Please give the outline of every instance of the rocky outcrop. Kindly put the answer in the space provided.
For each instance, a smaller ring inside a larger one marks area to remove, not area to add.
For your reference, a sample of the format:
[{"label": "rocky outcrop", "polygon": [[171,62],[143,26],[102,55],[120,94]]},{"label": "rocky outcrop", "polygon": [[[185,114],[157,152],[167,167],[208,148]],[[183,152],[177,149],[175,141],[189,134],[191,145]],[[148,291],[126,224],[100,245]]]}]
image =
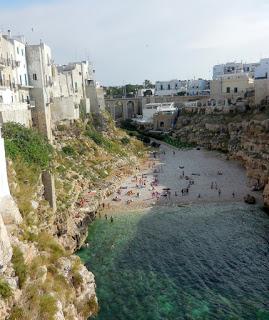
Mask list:
[{"label": "rocky outcrop", "polygon": [[12,249],[9,236],[5,225],[1,216],[0,214],[0,273],[5,270],[8,264],[10,263],[12,255]]},{"label": "rocky outcrop", "polygon": [[16,203],[15,202],[13,198],[9,195],[5,196],[0,199],[0,215],[2,216],[3,220],[6,225],[16,224],[20,224],[22,222],[22,218]]},{"label": "rocky outcrop", "polygon": [[[72,206],[68,209],[68,213],[64,219],[61,217],[57,217],[56,221],[58,238],[61,243],[67,250],[76,251],[83,245],[87,237],[89,224],[94,221],[101,205],[106,198],[117,190],[125,176],[130,174],[136,171],[135,167],[131,168],[130,165],[130,159],[117,159],[112,165],[114,173],[109,179],[101,181],[94,195],[90,195],[87,181],[88,180],[82,177],[75,181],[74,190],[72,194]],[[137,159],[133,157],[133,161],[137,161]]]},{"label": "rocky outcrop", "polygon": [[252,110],[252,111],[243,113],[239,112],[227,113],[217,111],[213,111],[209,114],[201,110],[196,113],[194,109],[192,113],[183,111],[178,120],[173,136],[184,142],[194,143],[205,148],[220,151],[226,153],[228,157],[240,161],[247,170],[247,174],[255,188],[260,190],[264,189],[264,201],[266,207],[269,202],[268,198],[269,188],[268,184],[269,170],[269,121],[267,111]]}]

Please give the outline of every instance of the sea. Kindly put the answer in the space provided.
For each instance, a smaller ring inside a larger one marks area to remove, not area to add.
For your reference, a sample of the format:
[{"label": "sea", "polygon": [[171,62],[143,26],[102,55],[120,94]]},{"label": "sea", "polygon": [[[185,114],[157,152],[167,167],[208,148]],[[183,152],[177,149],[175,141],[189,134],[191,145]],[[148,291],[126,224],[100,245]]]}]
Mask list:
[{"label": "sea", "polygon": [[242,320],[269,320],[269,216],[258,206],[250,206],[241,202],[234,203],[218,203],[196,204],[177,207],[162,206],[134,212],[119,212],[113,216],[113,222],[104,218],[97,219],[89,226],[88,247],[76,253],[81,257],[88,269],[94,273],[100,310],[96,320]]}]

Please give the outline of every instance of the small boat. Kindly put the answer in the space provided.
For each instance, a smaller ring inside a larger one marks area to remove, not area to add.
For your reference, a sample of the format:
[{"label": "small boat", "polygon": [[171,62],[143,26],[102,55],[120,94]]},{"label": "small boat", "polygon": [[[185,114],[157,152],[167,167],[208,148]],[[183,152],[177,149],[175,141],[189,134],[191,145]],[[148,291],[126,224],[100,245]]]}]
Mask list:
[{"label": "small boat", "polygon": [[184,166],[179,166],[180,169],[184,169]]}]

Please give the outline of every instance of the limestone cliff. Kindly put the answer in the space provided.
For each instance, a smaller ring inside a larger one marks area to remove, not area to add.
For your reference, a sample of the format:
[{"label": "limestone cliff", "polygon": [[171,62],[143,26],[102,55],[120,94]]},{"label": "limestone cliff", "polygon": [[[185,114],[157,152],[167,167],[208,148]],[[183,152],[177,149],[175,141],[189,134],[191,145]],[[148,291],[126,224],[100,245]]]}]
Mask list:
[{"label": "limestone cliff", "polygon": [[183,142],[189,142],[197,144],[197,145],[227,153],[227,156],[240,161],[244,166],[250,179],[252,179],[257,188],[261,190],[264,189],[264,203],[266,207],[269,207],[269,138],[269,109],[257,110],[251,110],[243,113],[238,111],[227,113],[212,109],[200,108],[202,109],[187,109],[183,110],[177,122],[173,136]]},{"label": "limestone cliff", "polygon": [[[0,271],[0,319],[40,320],[38,319],[77,320],[87,319],[98,313],[98,305],[95,289],[94,275],[85,268],[78,257],[72,255],[83,243],[86,237],[89,223],[93,220],[102,201],[117,185],[122,178],[134,170],[135,166],[143,157],[143,148],[141,143],[129,137],[123,132],[115,128],[109,117],[105,116],[98,119],[89,119],[66,125],[59,125],[54,132],[55,140],[52,148],[35,132],[13,124],[7,125],[4,131],[8,161],[8,174],[10,190],[15,200],[23,219],[18,227],[14,224],[7,229],[0,216],[0,261],[5,262],[5,268]],[[53,210],[45,199],[42,177],[44,170],[51,172],[55,178],[57,202],[57,211]],[[5,210],[6,217],[10,217],[7,210]]]}]

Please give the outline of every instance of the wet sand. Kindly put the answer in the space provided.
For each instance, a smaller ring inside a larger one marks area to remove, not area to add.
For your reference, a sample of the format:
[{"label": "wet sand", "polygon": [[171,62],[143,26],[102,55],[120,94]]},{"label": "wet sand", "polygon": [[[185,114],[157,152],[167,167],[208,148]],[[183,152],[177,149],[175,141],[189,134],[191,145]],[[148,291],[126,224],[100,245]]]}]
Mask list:
[{"label": "wet sand", "polygon": [[[196,203],[221,202],[243,202],[245,195],[250,194],[255,196],[258,201],[261,200],[261,193],[251,191],[251,185],[246,175],[245,169],[237,162],[225,160],[225,155],[216,152],[201,150],[179,150],[163,143],[157,153],[156,158],[152,155],[150,159],[141,170],[139,175],[127,178],[117,192],[109,197],[104,204],[103,214],[148,208],[156,205],[161,206],[181,206],[190,205]],[[156,179],[157,185],[152,187],[152,184]],[[120,201],[114,201],[117,197]],[[186,190],[183,194],[182,189]],[[166,191],[167,188],[171,189]]]}]

